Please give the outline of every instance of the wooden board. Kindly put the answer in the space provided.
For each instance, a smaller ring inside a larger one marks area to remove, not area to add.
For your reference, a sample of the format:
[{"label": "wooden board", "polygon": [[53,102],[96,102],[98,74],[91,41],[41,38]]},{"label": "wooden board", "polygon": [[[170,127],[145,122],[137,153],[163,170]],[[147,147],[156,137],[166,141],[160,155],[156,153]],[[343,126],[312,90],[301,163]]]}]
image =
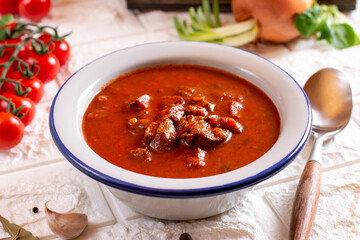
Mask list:
[{"label": "wooden board", "polygon": [[[197,6],[201,4],[201,0],[127,0],[128,7],[129,9],[146,10],[152,10],[157,9],[167,11],[187,11],[190,6]],[[319,3],[324,4],[334,4],[338,5],[339,9],[343,11],[347,11],[352,10],[356,8],[356,0],[318,0]],[[231,12],[231,0],[219,0],[220,10],[222,12]]]},{"label": "wooden board", "polygon": [[[150,10],[157,9],[167,11],[186,11],[192,6],[197,6],[201,5],[202,0],[127,0],[127,4],[129,9],[145,10]],[[219,0],[219,5],[221,13],[222,12],[231,12],[231,0]]]},{"label": "wooden board", "polygon": [[347,11],[354,10],[356,7],[356,0],[318,0],[318,3],[321,4],[333,4],[338,6],[341,11]]}]

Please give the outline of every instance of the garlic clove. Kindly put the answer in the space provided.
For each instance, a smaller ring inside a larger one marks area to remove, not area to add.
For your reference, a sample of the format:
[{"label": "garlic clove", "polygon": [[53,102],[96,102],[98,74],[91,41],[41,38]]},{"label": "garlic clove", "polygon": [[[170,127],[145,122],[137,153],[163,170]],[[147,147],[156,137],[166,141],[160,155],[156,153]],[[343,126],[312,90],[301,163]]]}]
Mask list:
[{"label": "garlic clove", "polygon": [[86,214],[76,213],[60,213],[53,211],[48,208],[46,204],[45,205],[45,209],[47,222],[50,228],[53,232],[54,233],[60,237],[67,239],[72,239],[77,237],[78,236],[83,232],[86,227],[88,223],[88,219]]}]

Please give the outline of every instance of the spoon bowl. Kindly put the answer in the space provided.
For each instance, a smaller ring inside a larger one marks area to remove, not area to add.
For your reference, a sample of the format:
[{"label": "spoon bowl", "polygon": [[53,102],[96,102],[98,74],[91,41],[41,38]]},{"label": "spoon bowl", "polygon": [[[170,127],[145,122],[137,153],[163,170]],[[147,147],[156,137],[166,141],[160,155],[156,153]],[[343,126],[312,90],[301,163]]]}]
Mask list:
[{"label": "spoon bowl", "polygon": [[350,118],[352,110],[352,93],[350,85],[342,72],[332,68],[325,68],[312,75],[303,87],[310,101],[312,109],[313,116],[312,131],[319,133],[339,132],[346,126]]},{"label": "spoon bowl", "polygon": [[325,68],[312,75],[306,83],[303,88],[309,99],[311,104],[313,117],[312,130],[315,140],[313,148],[308,161],[301,176],[295,196],[290,227],[290,239],[308,239],[310,234],[315,217],[320,192],[321,180],[321,166],[322,146],[324,141],[333,137],[345,128],[350,119],[353,106],[351,86],[342,72],[332,68]]}]

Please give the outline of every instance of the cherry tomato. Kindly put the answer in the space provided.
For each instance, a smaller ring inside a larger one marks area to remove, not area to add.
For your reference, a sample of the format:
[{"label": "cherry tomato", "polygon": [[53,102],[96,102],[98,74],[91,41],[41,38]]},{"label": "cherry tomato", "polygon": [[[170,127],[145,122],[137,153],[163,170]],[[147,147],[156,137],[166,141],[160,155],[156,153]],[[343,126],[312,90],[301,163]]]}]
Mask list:
[{"label": "cherry tomato", "polygon": [[[3,40],[0,41],[0,46],[2,46],[6,44],[9,45],[14,45],[19,44],[27,37],[24,35],[20,36],[22,37],[16,38],[10,38]],[[22,54],[27,48],[31,47],[30,42],[27,42],[20,50],[18,54],[18,56]],[[3,54],[12,54],[14,50],[14,47],[8,47],[4,48]]]},{"label": "cherry tomato", "polygon": [[[24,125],[24,126],[28,126],[32,121],[34,118],[36,110],[35,109],[35,105],[32,100],[26,97],[17,96],[15,93],[11,92],[5,92],[0,94],[6,98],[11,100],[14,104],[16,109],[17,108],[21,107],[20,106],[24,105],[24,108],[18,113],[21,114],[27,114],[22,118],[20,119]],[[5,112],[7,109],[8,103],[1,99],[0,100],[0,112]]]},{"label": "cherry tomato", "polygon": [[2,15],[9,14],[9,13],[13,14],[17,13],[17,0],[0,0],[0,14]]},{"label": "cherry tomato", "polygon": [[19,51],[17,55],[18,58],[22,59],[26,58],[29,54],[33,52],[31,44],[31,41],[27,41],[29,42],[26,42],[24,46],[22,46],[22,47]]},{"label": "cherry tomato", "polygon": [[[0,64],[3,64],[7,62],[8,60],[9,62],[10,54],[7,54],[1,57],[0,58]],[[15,68],[16,64],[14,63],[12,63],[12,64],[8,70],[6,75],[7,77],[7,74],[11,71],[15,71],[16,67]],[[3,67],[1,65],[0,67],[0,76],[1,76],[3,71]]]},{"label": "cherry tomato", "polygon": [[12,148],[20,143],[24,135],[24,126],[23,124],[18,118],[11,114],[7,112],[0,112],[0,150],[7,150]]},{"label": "cherry tomato", "polygon": [[51,0],[18,0],[17,5],[17,9],[20,15],[32,21],[37,22],[41,21],[43,18],[47,16],[50,10],[51,6]]},{"label": "cherry tomato", "polygon": [[[29,98],[36,104],[40,101],[44,93],[44,85],[42,81],[37,77],[35,76],[31,78],[26,78],[19,73],[18,71],[15,71],[8,74],[8,78],[14,80],[15,80],[24,85],[25,88],[31,88],[31,90],[28,94],[24,95]],[[4,81],[2,88],[3,92],[10,91],[14,91],[15,85],[14,83],[6,81]]]},{"label": "cherry tomato", "polygon": [[[51,49],[53,54],[55,54],[59,61],[60,65],[61,66],[63,66],[65,64],[66,64],[70,57],[70,53],[71,51],[70,46],[66,40],[56,41],[57,40],[52,40],[53,44],[53,49]],[[51,39],[51,35],[44,33],[38,38],[44,42],[44,44],[48,43]]]},{"label": "cherry tomato", "polygon": [[[8,27],[10,32],[13,30],[17,22],[16,21],[12,21],[12,22],[5,24],[1,27],[0,28],[0,29],[4,29],[4,28]],[[3,0],[0,0],[0,5],[1,3],[1,1]]]},{"label": "cherry tomato", "polygon": [[60,67],[59,61],[56,56],[52,53],[51,52],[44,55],[40,55],[34,52],[35,53],[30,54],[24,61],[29,64],[31,65],[34,63],[40,67],[37,77],[44,83],[46,83],[54,79],[57,75],[59,71]]}]

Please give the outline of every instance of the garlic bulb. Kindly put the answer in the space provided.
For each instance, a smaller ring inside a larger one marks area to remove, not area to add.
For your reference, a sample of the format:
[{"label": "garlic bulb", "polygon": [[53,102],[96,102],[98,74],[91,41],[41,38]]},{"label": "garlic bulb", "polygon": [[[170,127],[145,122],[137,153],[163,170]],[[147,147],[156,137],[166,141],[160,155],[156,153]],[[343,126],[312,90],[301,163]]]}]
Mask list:
[{"label": "garlic bulb", "polygon": [[48,209],[47,205],[45,203],[45,209],[47,222],[49,226],[54,233],[60,237],[67,239],[72,239],[78,236],[83,232],[86,227],[88,223],[88,219],[86,214],[76,213],[59,213]]}]

